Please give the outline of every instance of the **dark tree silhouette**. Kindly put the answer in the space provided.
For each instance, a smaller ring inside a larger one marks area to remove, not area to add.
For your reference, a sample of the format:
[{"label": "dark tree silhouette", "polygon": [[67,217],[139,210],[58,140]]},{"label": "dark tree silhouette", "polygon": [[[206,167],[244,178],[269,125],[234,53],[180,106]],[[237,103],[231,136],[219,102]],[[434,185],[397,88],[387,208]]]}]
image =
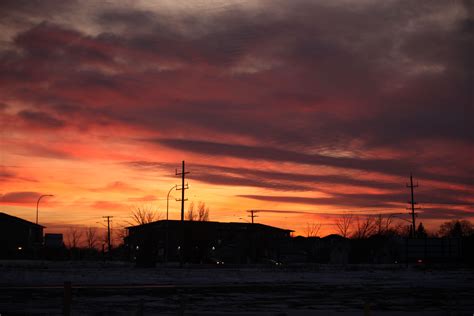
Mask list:
[{"label": "dark tree silhouette", "polygon": [[158,220],[162,217],[161,216],[158,212],[153,210],[151,206],[135,206],[133,210],[132,211],[131,218],[131,222],[129,222],[129,224],[134,225],[140,225],[150,223]]},{"label": "dark tree silhouette", "polygon": [[198,221],[209,221],[209,209],[204,202],[199,202],[198,208],[197,213],[198,211]]},{"label": "dark tree silhouette", "polygon": [[422,222],[420,222],[416,231],[416,236],[420,238],[426,238],[428,235],[426,229],[425,230],[424,226]]},{"label": "dark tree silhouette", "polygon": [[186,214],[186,219],[190,221],[196,221],[198,217],[197,212],[195,209],[194,204],[194,202],[191,202],[188,207],[188,210]]},{"label": "dark tree silhouette", "polygon": [[439,235],[443,237],[465,237],[470,236],[474,234],[474,229],[473,225],[470,221],[466,220],[453,220],[451,221],[443,223],[440,227],[439,234]]},{"label": "dark tree silhouette", "polygon": [[373,235],[376,231],[376,225],[375,218],[371,216],[366,216],[365,218],[357,217],[356,220],[356,229],[353,235],[354,238],[358,239],[362,239],[367,238]]},{"label": "dark tree silhouette", "polygon": [[68,230],[67,238],[68,244],[68,246],[70,249],[74,249],[79,248],[81,242],[82,236],[82,231],[77,227],[70,227]]},{"label": "dark tree silhouette", "polygon": [[90,249],[95,249],[99,240],[99,237],[97,233],[97,228],[93,227],[89,227],[85,230],[85,234],[87,246]]},{"label": "dark tree silhouette", "polygon": [[307,237],[317,237],[319,232],[321,228],[321,224],[312,222],[313,223],[307,223],[306,226],[305,232]]},{"label": "dark tree silhouette", "polygon": [[391,228],[392,221],[392,217],[390,215],[388,216],[383,216],[383,214],[380,214],[376,216],[374,220],[375,230],[374,234],[377,235],[387,235],[393,232]]},{"label": "dark tree silhouette", "polygon": [[194,202],[191,202],[188,208],[188,210],[186,214],[186,219],[190,221],[209,221],[209,213],[210,213],[209,209],[204,202],[199,202],[199,203],[196,209]]},{"label": "dark tree silhouette", "polygon": [[400,223],[396,225],[394,229],[395,234],[396,234],[402,237],[406,237],[407,238],[412,236],[412,226],[413,225],[409,224]]},{"label": "dark tree silhouette", "polygon": [[342,236],[346,238],[348,238],[351,230],[352,228],[353,219],[353,215],[351,214],[341,214],[341,216],[340,217],[336,219],[335,223],[337,232]]}]

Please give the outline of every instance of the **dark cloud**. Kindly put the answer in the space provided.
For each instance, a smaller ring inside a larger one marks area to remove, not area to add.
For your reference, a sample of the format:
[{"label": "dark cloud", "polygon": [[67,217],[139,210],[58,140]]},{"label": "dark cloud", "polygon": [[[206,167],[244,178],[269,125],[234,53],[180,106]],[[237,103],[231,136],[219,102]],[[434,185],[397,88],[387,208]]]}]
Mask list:
[{"label": "dark cloud", "polygon": [[105,12],[101,13],[97,16],[97,21],[101,24],[108,26],[114,27],[121,26],[125,26],[127,29],[120,29],[120,31],[125,32],[134,32],[139,31],[143,32],[143,28],[147,29],[151,26],[159,22],[158,17],[153,13],[149,11],[139,10],[126,10],[118,9],[116,10],[109,10]]},{"label": "dark cloud", "polygon": [[[240,197],[266,201],[315,205],[333,205],[345,207],[360,208],[360,207],[367,208],[371,207],[386,208],[400,208],[405,202],[408,207],[409,196],[408,192],[403,193],[369,194],[354,194],[332,192],[330,197],[308,197],[292,196],[258,195],[237,195]],[[415,196],[420,205],[444,205],[472,207],[472,203],[468,201],[468,196],[438,196],[430,194],[430,192],[424,192]]]},{"label": "dark cloud", "polygon": [[[305,186],[306,189],[313,186],[323,187],[329,184],[338,184],[379,189],[399,189],[403,184],[392,182],[362,179],[351,176],[339,174],[320,175],[307,173],[293,173],[270,170],[252,169],[241,167],[228,167],[213,165],[195,164],[187,165],[192,172],[189,176],[199,175],[199,180],[205,182],[212,181],[213,174],[222,177],[229,176],[229,183],[236,177],[244,177],[247,179],[257,181],[263,184],[270,182],[293,182]],[[124,164],[128,166],[137,169],[165,172],[177,168],[176,164],[165,163],[149,161],[131,161]]]},{"label": "dark cloud", "polygon": [[[471,195],[463,195],[453,189],[452,194],[447,194],[443,196],[438,195],[436,190],[433,191],[429,190],[425,190],[420,193],[416,193],[415,197],[417,203],[426,205],[427,204],[433,204],[462,205],[471,205],[467,198]],[[398,192],[383,194],[355,194],[335,193],[334,195],[339,199],[345,199],[355,201],[369,201],[373,200],[390,203],[400,203],[407,202],[411,199],[408,191],[398,193]]]},{"label": "dark cloud", "polygon": [[356,208],[364,207],[365,208],[387,208],[397,206],[391,203],[383,201],[380,201],[375,198],[368,200],[360,199],[356,197],[351,199],[347,197],[346,198],[330,197],[307,197],[285,196],[252,195],[238,195],[239,197],[258,200],[272,202],[291,203],[313,205],[331,205],[343,207]]},{"label": "dark cloud", "polygon": [[447,207],[441,207],[437,208],[429,207],[424,207],[418,211],[417,209],[418,215],[418,221],[422,221],[425,219],[447,219],[445,220],[454,219],[459,219],[470,218],[474,217],[474,211],[470,210],[466,211],[458,209]]},{"label": "dark cloud", "polygon": [[233,176],[228,175],[207,173],[205,174],[199,173],[201,174],[191,174],[187,177],[190,179],[196,180],[207,183],[219,185],[236,186],[242,186],[257,187],[277,190],[288,191],[308,191],[312,188],[301,184],[297,184],[285,183],[282,181],[278,182],[274,182],[269,179],[253,179],[245,177]]},{"label": "dark cloud", "polygon": [[[332,204],[359,207],[386,207],[391,208],[396,204],[402,204],[409,201],[410,197],[404,181],[396,182],[389,182],[373,179],[363,179],[352,176],[347,176],[339,174],[331,175],[323,175],[290,173],[274,171],[198,164],[188,164],[188,168],[191,172],[188,178],[211,184],[235,186],[236,185],[251,186],[282,191],[307,191],[314,190],[323,192],[333,197],[327,198],[316,198],[270,197],[266,197],[267,200],[286,201],[293,203],[312,204]],[[473,193],[472,189],[446,189],[433,187],[423,183],[416,191],[416,201],[423,205],[460,205],[465,206],[470,205],[469,198]],[[173,170],[178,166],[174,164],[145,161],[133,161],[125,164],[133,168],[161,173]],[[352,190],[360,190],[361,187],[379,190],[390,190],[388,194],[346,194]],[[339,185],[343,187],[327,189],[332,185]],[[263,199],[260,195],[257,199]]]},{"label": "dark cloud", "polygon": [[0,170],[0,180],[5,182],[12,181],[18,181],[16,180],[31,182],[37,182],[39,181],[35,179],[30,177],[25,177],[20,175],[16,172],[11,171],[4,167],[1,169]]},{"label": "dark cloud", "polygon": [[50,128],[54,129],[63,127],[65,126],[65,122],[61,120],[55,118],[44,112],[37,112],[24,110],[18,113],[18,116],[22,119],[27,123],[33,125],[31,126],[46,128]]},{"label": "dark cloud", "polygon": [[31,143],[26,143],[23,147],[19,146],[13,149],[14,152],[20,155],[27,156],[42,157],[54,159],[75,159],[72,155],[65,151],[44,145],[37,144]]},{"label": "dark cloud", "polygon": [[5,169],[0,169],[0,179],[3,181],[7,181],[15,178],[16,176],[16,174]]},{"label": "dark cloud", "polygon": [[[153,107],[145,104],[156,100],[146,100],[139,111],[118,107],[107,109],[95,107],[89,111],[101,112],[112,121],[166,131],[169,127],[183,125],[232,135],[243,134],[275,143],[305,146],[330,146],[347,145],[355,138],[367,143],[368,147],[392,146],[398,149],[401,140],[435,138],[472,140],[472,124],[459,124],[459,117],[467,117],[457,86],[467,79],[453,72],[427,73],[409,78],[393,71],[402,58],[386,60],[401,40],[409,48],[411,38],[415,38],[414,43],[423,43],[417,37],[434,28],[441,39],[466,36],[457,28],[444,28],[434,22],[409,32],[399,33],[398,26],[410,22],[417,24],[416,16],[419,11],[428,16],[438,11],[440,5],[410,5],[397,2],[388,6],[373,4],[363,6],[355,13],[342,7],[299,1],[291,5],[285,4],[280,9],[272,8],[279,16],[265,11],[251,12],[239,9],[222,12],[205,20],[197,20],[185,15],[167,15],[137,10],[110,9],[97,15],[98,22],[108,26],[125,25],[114,34],[103,33],[93,37],[51,24],[43,24],[17,37],[17,43],[36,57],[57,55],[69,73],[66,83],[62,82],[58,87],[74,87],[84,89],[101,87],[124,94],[121,102],[137,89],[147,91],[141,76],[134,78],[142,83],[130,90],[128,76],[106,75],[93,71],[76,71],[78,66],[99,64],[121,69],[114,59],[137,61],[140,55],[146,63],[165,63],[171,59],[178,60],[186,66],[157,74],[151,79],[165,96],[173,85],[182,86],[178,95],[159,103],[166,104],[172,102],[172,106]],[[222,76],[225,70],[219,61],[243,66],[245,58],[276,59],[280,66],[246,76],[244,81],[235,76]],[[196,76],[198,84],[205,84],[200,91],[208,91],[212,85],[225,86],[230,95],[219,99],[212,93],[201,100],[181,82],[190,74]],[[331,104],[348,103],[334,110],[351,112],[360,107],[365,108],[364,117],[352,118],[328,111],[327,105]],[[440,68],[448,68],[457,60],[450,54],[440,54]],[[404,86],[395,93],[382,93],[395,78]],[[465,46],[447,44],[439,46],[455,52],[464,52]],[[241,91],[250,89],[248,104],[229,100],[245,96]],[[345,21],[330,29],[325,22],[329,19]],[[387,31],[387,36],[361,36],[374,32],[375,25],[380,33]],[[288,104],[295,105],[306,111],[288,111]],[[202,73],[197,67],[203,63],[207,66]],[[428,95],[421,92],[435,86]],[[411,49],[403,49],[404,54],[410,55]],[[266,117],[265,124],[260,124],[261,116]],[[286,120],[277,119],[283,112]],[[423,62],[422,56],[413,60]],[[259,91],[250,87],[260,86]],[[410,87],[422,87],[417,90]]]},{"label": "dark cloud", "polygon": [[[417,220],[422,222],[426,220],[435,220],[472,218],[474,215],[474,211],[465,211],[449,207],[437,208],[424,207],[417,211]],[[341,214],[335,213],[329,213],[314,211],[304,211],[282,210],[266,210],[257,210],[255,211],[266,213],[302,215],[308,215],[317,216],[318,218],[335,219],[341,216]],[[380,210],[375,210],[371,212],[349,212],[355,217],[377,216],[380,215],[387,217],[391,217],[393,221],[397,221],[397,219],[404,218],[408,220],[410,215],[407,213],[402,213],[384,212]],[[330,223],[325,225],[331,225]]]},{"label": "dark cloud", "polygon": [[35,192],[7,192],[7,193],[0,195],[0,203],[13,203],[24,204],[22,203],[29,204],[36,203],[41,193]]},{"label": "dark cloud", "polygon": [[228,144],[194,140],[172,139],[153,139],[155,140],[148,140],[170,148],[207,155],[216,156],[224,156],[255,160],[262,160],[278,162],[290,162],[302,164],[328,166],[347,169],[361,170],[367,172],[377,172],[400,176],[405,176],[411,171],[416,172],[419,177],[432,180],[445,181],[453,181],[465,184],[472,184],[473,179],[469,177],[444,175],[427,172],[422,171],[421,167],[418,162],[400,159],[382,159],[337,157],[333,157],[316,154],[310,154],[271,147],[261,147],[233,144]]},{"label": "dark cloud", "polygon": [[379,189],[399,189],[401,184],[391,182],[372,180],[368,180],[339,174],[321,175],[306,173],[294,173],[282,172],[271,170],[271,171],[255,169],[228,167],[205,165],[191,165],[191,169],[195,172],[204,173],[215,172],[219,172],[222,174],[234,174],[250,178],[263,179],[276,182],[281,181],[286,181],[298,183],[313,187],[324,187],[325,185],[338,184]]},{"label": "dark cloud", "polygon": [[285,214],[294,214],[313,215],[327,215],[326,213],[322,213],[306,211],[288,210],[279,210],[261,209],[255,209],[254,211],[260,212],[262,213],[266,213]]},{"label": "dark cloud", "polygon": [[400,171],[410,169],[410,165],[399,160],[383,159],[366,159],[339,157],[333,157],[316,154],[310,154],[272,147],[262,147],[244,145],[223,143],[195,140],[173,139],[153,139],[148,142],[154,142],[161,145],[176,149],[215,156],[228,156],[246,159],[253,159],[286,162],[290,162],[313,165],[324,165],[351,169],[379,171],[400,174]]},{"label": "dark cloud", "polygon": [[4,0],[0,3],[0,7],[6,16],[8,12],[11,15],[13,15],[21,13],[25,19],[27,16],[34,16],[40,14],[52,13],[72,6],[78,2],[73,0],[66,2],[59,0],[32,0],[34,1],[26,0]]}]

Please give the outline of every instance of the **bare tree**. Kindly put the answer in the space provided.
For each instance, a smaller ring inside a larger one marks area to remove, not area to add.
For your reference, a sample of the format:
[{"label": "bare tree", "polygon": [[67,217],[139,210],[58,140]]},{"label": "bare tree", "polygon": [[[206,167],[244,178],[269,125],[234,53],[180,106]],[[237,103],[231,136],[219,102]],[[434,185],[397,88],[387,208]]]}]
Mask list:
[{"label": "bare tree", "polygon": [[161,218],[161,214],[153,210],[151,206],[135,206],[133,210],[132,211],[131,218],[131,222],[127,222],[130,224],[133,225],[141,225],[153,222],[158,220]]},{"label": "bare tree", "polygon": [[307,223],[306,226],[305,232],[307,237],[317,237],[319,232],[321,228],[321,224],[312,222],[313,223]]},{"label": "bare tree", "polygon": [[353,219],[353,215],[349,213],[345,213],[347,214],[343,214],[338,218],[336,219],[335,223],[337,231],[340,235],[346,238],[348,238],[351,230],[352,228]]},{"label": "bare tree", "polygon": [[353,235],[354,238],[361,239],[367,238],[374,234],[376,230],[376,223],[374,217],[370,216],[365,216],[365,218],[357,217],[356,220],[356,230]]},{"label": "bare tree", "polygon": [[95,227],[88,227],[85,231],[85,235],[87,246],[90,249],[95,249],[99,240],[99,237],[97,233],[97,228]]},{"label": "bare tree", "polygon": [[186,219],[190,221],[196,221],[198,218],[198,213],[195,209],[194,201],[189,204],[188,210],[186,214]]},{"label": "bare tree", "polygon": [[394,232],[400,236],[403,237],[408,237],[412,236],[412,226],[411,224],[399,223],[396,226],[395,224]]},{"label": "bare tree", "polygon": [[200,201],[196,207],[195,203],[193,202],[190,203],[186,215],[186,219],[190,221],[209,221],[209,213],[210,215],[209,207],[206,206],[205,202]]},{"label": "bare tree", "polygon": [[388,216],[383,216],[383,214],[378,214],[374,219],[375,230],[374,234],[379,235],[384,235],[388,234],[391,230],[392,217],[390,215]]},{"label": "bare tree", "polygon": [[199,202],[198,209],[197,208],[198,221],[209,221],[209,209],[204,202]]},{"label": "bare tree", "polygon": [[112,231],[115,233],[113,235],[117,245],[124,244],[126,236],[127,238],[128,236],[128,230],[126,229],[126,225],[122,224],[117,226],[120,226]]},{"label": "bare tree", "polygon": [[81,242],[82,235],[82,231],[77,227],[70,227],[68,230],[67,241],[68,239],[68,247],[72,249],[78,248]]}]

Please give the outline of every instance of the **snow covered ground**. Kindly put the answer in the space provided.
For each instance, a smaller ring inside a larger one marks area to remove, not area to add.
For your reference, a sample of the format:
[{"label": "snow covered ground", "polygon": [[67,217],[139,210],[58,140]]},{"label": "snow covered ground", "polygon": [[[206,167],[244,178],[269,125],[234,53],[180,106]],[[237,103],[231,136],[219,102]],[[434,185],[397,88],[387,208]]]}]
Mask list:
[{"label": "snow covered ground", "polygon": [[474,315],[474,272],[468,269],[422,269],[418,267],[398,265],[358,266],[337,267],[324,265],[289,267],[259,266],[188,266],[181,269],[173,266],[139,270],[129,263],[12,261],[0,261],[0,315],[19,314],[61,314],[65,281],[71,281],[73,290],[72,305],[73,315],[151,315],[176,314],[299,315]]}]

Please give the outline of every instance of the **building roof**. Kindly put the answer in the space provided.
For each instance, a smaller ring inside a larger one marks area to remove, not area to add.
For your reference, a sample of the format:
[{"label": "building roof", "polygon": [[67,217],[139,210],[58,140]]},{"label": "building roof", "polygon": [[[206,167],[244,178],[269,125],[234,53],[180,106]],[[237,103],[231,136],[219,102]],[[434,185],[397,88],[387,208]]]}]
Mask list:
[{"label": "building roof", "polygon": [[[226,226],[243,227],[247,227],[251,226],[254,227],[258,227],[266,229],[271,229],[289,232],[293,232],[293,230],[285,229],[280,228],[263,224],[256,223],[252,224],[253,223],[231,222],[226,222],[204,221],[191,221],[185,220],[186,225],[213,225]],[[138,225],[126,227],[128,230],[137,228],[164,224],[167,222],[172,224],[176,224],[182,222],[179,220],[160,220],[149,223]]]},{"label": "building roof", "polygon": [[0,213],[0,222],[7,221],[12,221],[20,224],[37,227],[41,228],[45,228],[44,226],[28,221],[21,218],[17,217],[1,212]]}]

